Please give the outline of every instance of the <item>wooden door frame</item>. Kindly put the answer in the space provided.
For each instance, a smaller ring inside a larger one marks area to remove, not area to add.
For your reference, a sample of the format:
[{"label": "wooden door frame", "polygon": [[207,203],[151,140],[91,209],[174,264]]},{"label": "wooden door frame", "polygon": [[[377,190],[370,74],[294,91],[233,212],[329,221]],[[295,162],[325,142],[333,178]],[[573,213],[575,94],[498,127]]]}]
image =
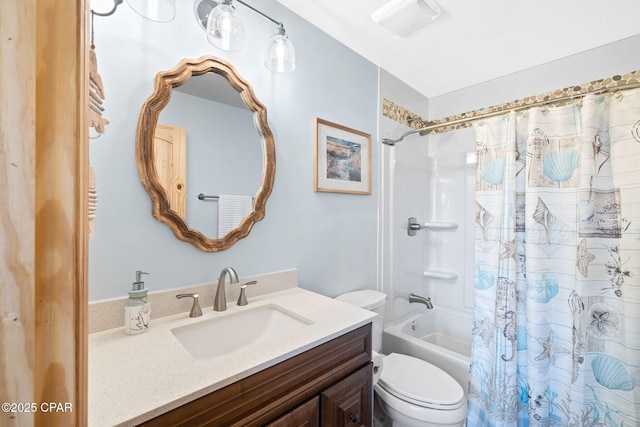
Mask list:
[{"label": "wooden door frame", "polygon": [[88,0],[78,0],[61,3],[57,0],[36,0],[36,163],[35,280],[36,305],[34,383],[35,399],[39,402],[70,402],[74,410],[70,413],[48,413],[41,411],[36,412],[36,425],[86,426],[87,414],[87,379],[88,243],[88,43]]},{"label": "wooden door frame", "polygon": [[[0,260],[0,288],[3,318],[0,324],[0,401],[23,405],[21,411],[0,413],[0,424],[19,426],[85,426],[87,421],[87,295],[88,217],[87,213],[88,139],[88,90],[87,45],[88,0],[78,0],[61,3],[56,0],[3,0],[0,34],[2,45],[0,63],[0,91],[1,109],[0,158],[3,163],[0,173],[0,186],[6,202],[0,204]],[[63,405],[64,412],[49,410],[50,402]],[[24,403],[32,403],[31,412],[24,411]]]}]

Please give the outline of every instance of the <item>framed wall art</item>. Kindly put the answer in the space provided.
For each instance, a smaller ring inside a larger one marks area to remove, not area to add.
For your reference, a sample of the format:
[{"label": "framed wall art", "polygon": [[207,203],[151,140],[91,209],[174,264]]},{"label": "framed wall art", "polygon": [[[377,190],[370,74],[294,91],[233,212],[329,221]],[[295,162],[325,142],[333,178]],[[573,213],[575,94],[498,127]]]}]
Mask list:
[{"label": "framed wall art", "polygon": [[314,183],[314,190],[318,192],[330,192],[356,194],[371,194],[371,135],[366,133],[318,118],[315,118]]}]

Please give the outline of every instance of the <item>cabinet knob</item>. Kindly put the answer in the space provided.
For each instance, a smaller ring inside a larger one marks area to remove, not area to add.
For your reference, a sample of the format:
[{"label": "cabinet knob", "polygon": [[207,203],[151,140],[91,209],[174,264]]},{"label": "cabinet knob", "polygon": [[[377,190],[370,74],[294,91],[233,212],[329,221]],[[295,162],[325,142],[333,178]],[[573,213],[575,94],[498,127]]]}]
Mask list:
[{"label": "cabinet knob", "polygon": [[358,415],[353,414],[349,417],[351,421],[351,422],[355,424],[356,423],[358,423],[359,419]]}]

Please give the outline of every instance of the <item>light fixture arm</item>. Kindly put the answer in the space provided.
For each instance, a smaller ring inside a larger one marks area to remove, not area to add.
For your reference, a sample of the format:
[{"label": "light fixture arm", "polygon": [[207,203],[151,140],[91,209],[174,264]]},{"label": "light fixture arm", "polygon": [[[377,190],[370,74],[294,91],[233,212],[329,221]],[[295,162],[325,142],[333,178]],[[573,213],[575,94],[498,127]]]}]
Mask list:
[{"label": "light fixture arm", "polygon": [[113,0],[114,2],[113,8],[108,12],[101,13],[99,12],[95,12],[92,8],[90,11],[92,15],[95,15],[103,17],[111,16],[115,12],[119,5],[123,3],[123,0]]},{"label": "light fixture arm", "polygon": [[266,18],[279,26],[279,28],[284,28],[283,23],[280,22],[270,17],[264,13],[260,11],[254,7],[248,4],[241,0],[234,0],[242,4],[248,8]]}]

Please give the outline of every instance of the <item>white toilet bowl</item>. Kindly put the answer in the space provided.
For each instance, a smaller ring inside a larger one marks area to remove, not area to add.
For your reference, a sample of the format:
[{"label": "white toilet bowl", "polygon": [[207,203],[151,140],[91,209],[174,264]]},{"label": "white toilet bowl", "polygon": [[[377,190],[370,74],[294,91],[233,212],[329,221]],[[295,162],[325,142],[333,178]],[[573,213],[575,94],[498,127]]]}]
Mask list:
[{"label": "white toilet bowl", "polygon": [[[439,368],[425,361],[411,356],[391,352],[388,356],[383,356],[379,380],[375,382],[374,390],[377,402],[388,418],[392,420],[393,427],[432,427],[443,426],[460,427],[464,426],[467,412],[466,399],[463,389],[451,376]],[[382,315],[386,294],[371,290],[350,292],[339,296],[336,299],[379,313],[374,321],[372,342],[374,351],[380,351],[382,338]]]},{"label": "white toilet bowl", "polygon": [[377,401],[381,408],[392,421],[394,427],[424,427],[447,426],[464,426],[467,411],[464,391],[456,381],[445,372],[429,363],[411,356],[396,353],[392,353],[383,358],[383,366],[380,378],[375,385],[375,390]]}]

